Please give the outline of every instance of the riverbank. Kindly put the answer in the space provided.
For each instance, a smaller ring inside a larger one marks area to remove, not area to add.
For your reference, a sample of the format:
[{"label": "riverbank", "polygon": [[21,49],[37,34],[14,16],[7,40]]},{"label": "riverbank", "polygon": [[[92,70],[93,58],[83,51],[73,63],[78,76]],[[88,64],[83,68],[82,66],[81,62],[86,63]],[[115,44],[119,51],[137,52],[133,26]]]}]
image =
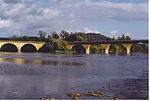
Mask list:
[{"label": "riverbank", "polygon": [[78,53],[76,51],[72,51],[66,50],[68,51],[62,51],[58,50],[56,51],[55,52],[55,53],[66,54],[73,54]]}]

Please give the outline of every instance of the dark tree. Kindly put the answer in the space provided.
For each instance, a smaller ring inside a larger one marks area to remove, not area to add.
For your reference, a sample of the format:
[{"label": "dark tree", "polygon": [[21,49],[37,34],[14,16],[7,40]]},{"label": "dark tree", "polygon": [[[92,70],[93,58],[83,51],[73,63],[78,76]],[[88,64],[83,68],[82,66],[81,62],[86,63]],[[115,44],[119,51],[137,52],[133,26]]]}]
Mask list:
[{"label": "dark tree", "polygon": [[60,36],[62,39],[66,39],[69,35],[69,33],[67,31],[63,30],[62,30],[60,34]]},{"label": "dark tree", "polygon": [[52,32],[52,38],[59,39],[59,35],[55,32]]},{"label": "dark tree", "polygon": [[126,40],[130,40],[132,39],[128,36],[126,36]]}]

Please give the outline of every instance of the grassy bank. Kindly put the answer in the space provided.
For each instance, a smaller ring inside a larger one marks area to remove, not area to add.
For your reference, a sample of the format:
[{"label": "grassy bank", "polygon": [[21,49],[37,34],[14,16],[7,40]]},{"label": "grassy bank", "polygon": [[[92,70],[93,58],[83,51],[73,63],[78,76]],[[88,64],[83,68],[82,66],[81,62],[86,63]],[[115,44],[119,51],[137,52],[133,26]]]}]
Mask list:
[{"label": "grassy bank", "polygon": [[75,51],[62,51],[58,50],[54,52],[64,54],[69,54],[78,53]]}]

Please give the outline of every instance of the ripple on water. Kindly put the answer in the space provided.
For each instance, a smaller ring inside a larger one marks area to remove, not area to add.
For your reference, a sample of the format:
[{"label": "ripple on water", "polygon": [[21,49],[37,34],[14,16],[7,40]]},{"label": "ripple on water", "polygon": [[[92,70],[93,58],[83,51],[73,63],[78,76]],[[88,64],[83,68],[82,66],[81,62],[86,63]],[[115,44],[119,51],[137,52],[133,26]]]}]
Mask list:
[{"label": "ripple on water", "polygon": [[[86,55],[80,54],[76,55],[60,54],[26,54],[18,54],[4,55],[0,57],[0,95],[0,99],[4,98],[4,99],[8,98],[13,99],[38,99],[46,97],[63,98],[70,99],[66,94],[67,91],[74,94],[79,91],[82,94],[87,94],[89,90],[93,92],[98,91],[96,90],[102,91],[100,92],[106,95],[100,98],[93,96],[82,96],[79,98],[86,99],[113,99],[117,98],[126,99],[148,99],[148,55],[144,54],[137,55],[135,54],[130,56],[108,55],[94,54]],[[90,94],[93,95],[95,94]]]}]

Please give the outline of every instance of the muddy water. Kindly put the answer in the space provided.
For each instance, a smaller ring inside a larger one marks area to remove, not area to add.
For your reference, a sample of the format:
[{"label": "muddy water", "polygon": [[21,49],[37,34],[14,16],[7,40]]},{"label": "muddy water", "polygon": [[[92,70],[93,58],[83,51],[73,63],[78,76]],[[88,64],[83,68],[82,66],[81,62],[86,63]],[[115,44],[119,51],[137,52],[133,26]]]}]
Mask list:
[{"label": "muddy water", "polygon": [[122,99],[148,99],[148,54],[134,53],[129,56],[123,55],[118,55],[92,54],[88,55],[82,54],[58,54],[36,53],[25,53],[21,54],[13,53],[0,53],[0,99],[30,99],[51,98],[55,98],[72,99],[65,93],[74,93],[79,92],[85,95],[89,91],[94,91],[99,90],[102,94],[108,96],[103,96],[99,97],[86,95],[80,97],[80,99],[114,99],[114,96],[117,96]]}]

